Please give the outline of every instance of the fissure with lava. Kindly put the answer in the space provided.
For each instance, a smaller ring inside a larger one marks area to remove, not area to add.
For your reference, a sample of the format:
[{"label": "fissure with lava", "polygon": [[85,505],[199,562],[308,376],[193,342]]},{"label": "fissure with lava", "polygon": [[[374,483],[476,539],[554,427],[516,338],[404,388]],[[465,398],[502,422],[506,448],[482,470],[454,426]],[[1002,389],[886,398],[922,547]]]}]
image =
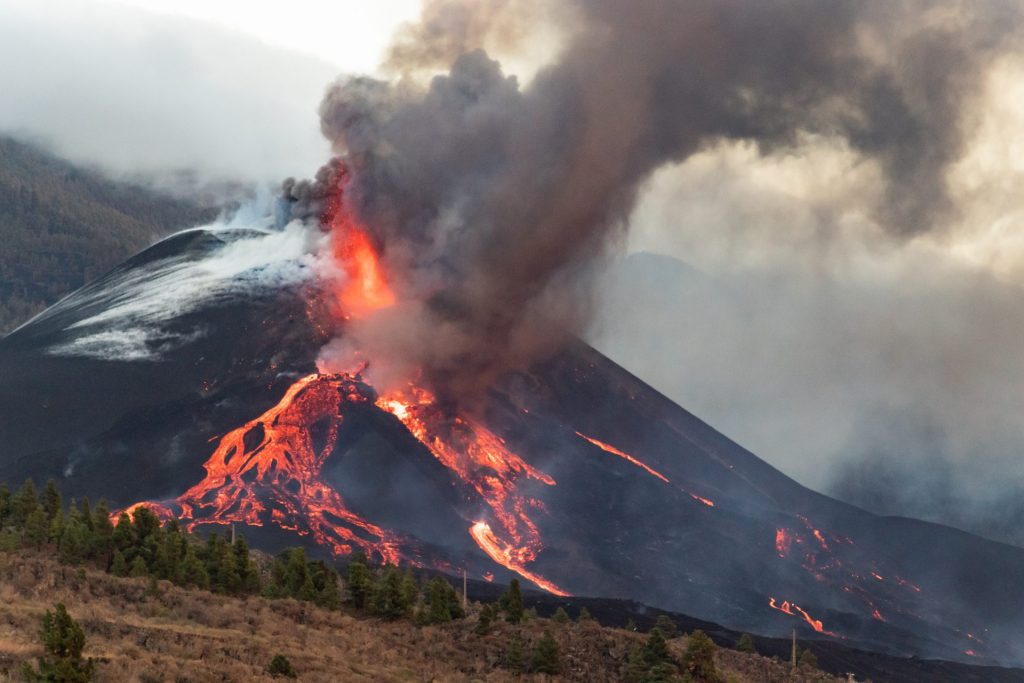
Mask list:
[{"label": "fissure with lava", "polygon": [[[551,593],[568,596],[568,592],[529,568],[544,546],[531,512],[544,510],[543,502],[520,492],[525,479],[555,487],[555,479],[532,466],[507,447],[505,442],[477,419],[445,413],[430,391],[411,380],[403,389],[378,395],[359,372],[310,374],[295,381],[275,407],[223,436],[204,466],[206,477],[172,501],[137,503],[126,510],[146,505],[165,518],[175,514],[189,530],[204,524],[274,525],[310,537],[339,557],[357,550],[385,562],[420,564],[420,557],[408,551],[407,539],[357,515],[348,508],[341,493],[321,478],[321,469],[336,447],[339,430],[351,406],[373,406],[392,414],[459,481],[477,494],[485,518],[468,520],[467,533],[491,560]],[[341,189],[328,202],[320,222],[329,233],[331,253],[342,277],[323,283],[332,315],[341,325],[397,303],[371,237],[343,207]]]}]

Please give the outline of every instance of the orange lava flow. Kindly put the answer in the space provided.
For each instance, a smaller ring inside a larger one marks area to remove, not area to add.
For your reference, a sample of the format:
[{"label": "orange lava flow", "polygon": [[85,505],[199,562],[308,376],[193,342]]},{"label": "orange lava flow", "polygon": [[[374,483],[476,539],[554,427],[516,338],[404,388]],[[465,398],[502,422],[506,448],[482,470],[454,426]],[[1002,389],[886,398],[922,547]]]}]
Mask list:
[{"label": "orange lava flow", "polygon": [[480,521],[473,524],[469,529],[470,533],[481,549],[497,563],[530,581],[547,592],[560,596],[569,596],[570,594],[566,592],[553,583],[530,571],[516,560],[518,553],[516,549],[501,541],[495,536],[490,526],[485,522]]},{"label": "orange lava flow", "polygon": [[[293,383],[278,404],[261,415],[222,437],[215,451],[205,464],[206,477],[176,499],[184,525],[190,530],[200,523],[262,525],[269,523],[311,537],[337,555],[345,555],[357,548],[386,562],[397,563],[400,558],[399,537],[351,513],[336,490],[320,479],[321,467],[334,448],[344,406],[370,401],[351,376],[310,374]],[[313,443],[313,427],[323,428],[323,445],[318,448]],[[142,502],[156,512],[168,513],[168,507]]]},{"label": "orange lava flow", "polygon": [[791,534],[786,528],[776,528],[775,545],[777,553],[780,558],[786,558],[793,541]]},{"label": "orange lava flow", "polygon": [[697,495],[692,493],[688,493],[692,498],[700,503],[709,507],[715,507],[715,503],[708,499]]},{"label": "orange lava flow", "polygon": [[557,483],[547,474],[531,466],[506,447],[504,441],[480,423],[463,417],[447,418],[436,404],[436,398],[428,391],[410,384],[406,389],[383,395],[377,400],[377,405],[395,416],[438,460],[478,493],[490,509],[500,526],[500,537],[484,522],[477,522],[470,530],[471,535],[484,552],[497,562],[544,589],[560,595],[565,593],[538,575],[526,569],[526,565],[534,560],[543,546],[537,526],[526,512],[531,507],[543,509],[541,501],[520,494],[519,487],[521,480],[534,480],[550,487]]},{"label": "orange lava flow", "polygon": [[576,431],[577,435],[604,451],[622,458],[634,465],[641,468],[666,483],[670,483],[668,479],[660,473],[628,454],[606,443]]},{"label": "orange lava flow", "polygon": [[355,224],[354,220],[347,213],[338,213],[332,225],[332,247],[335,260],[344,270],[346,277],[338,296],[344,317],[359,316],[373,310],[389,307],[395,305],[395,296],[389,286],[380,266],[378,255],[365,231]]},{"label": "orange lava flow", "polygon": [[784,601],[779,605],[774,597],[769,597],[769,606],[773,609],[780,611],[789,615],[801,617],[817,632],[827,635],[835,636],[838,635],[824,629],[822,621],[814,619],[803,609],[794,603],[788,601]]}]

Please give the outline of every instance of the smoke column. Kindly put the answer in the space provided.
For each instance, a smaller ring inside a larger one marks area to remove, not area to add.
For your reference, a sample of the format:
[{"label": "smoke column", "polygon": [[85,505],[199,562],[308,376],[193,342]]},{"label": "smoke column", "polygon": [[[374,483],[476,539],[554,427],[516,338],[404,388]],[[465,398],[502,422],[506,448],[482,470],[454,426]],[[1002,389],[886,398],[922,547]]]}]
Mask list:
[{"label": "smoke column", "polygon": [[[446,399],[473,394],[505,370],[526,365],[552,351],[587,319],[590,265],[623,231],[640,189],[652,172],[721,140],[754,140],[763,152],[793,147],[805,133],[840,138],[867,163],[878,166],[886,185],[882,201],[870,211],[897,240],[946,228],[957,213],[946,188],[945,171],[962,153],[985,70],[1020,38],[1023,9],[1017,2],[754,0],[576,0],[546,14],[561,23],[562,51],[524,87],[482,49],[496,45],[507,50],[529,30],[522,19],[544,13],[542,3],[499,2],[427,2],[421,24],[406,27],[398,37],[388,65],[407,72],[452,60],[449,70],[421,84],[409,76],[391,81],[345,76],[330,87],[321,105],[321,128],[351,173],[345,198],[376,241],[402,303],[346,329],[344,341],[325,351],[326,363],[352,346],[373,351],[377,371],[398,376],[415,368]],[[293,199],[315,198],[317,183],[289,183],[285,194]]]}]

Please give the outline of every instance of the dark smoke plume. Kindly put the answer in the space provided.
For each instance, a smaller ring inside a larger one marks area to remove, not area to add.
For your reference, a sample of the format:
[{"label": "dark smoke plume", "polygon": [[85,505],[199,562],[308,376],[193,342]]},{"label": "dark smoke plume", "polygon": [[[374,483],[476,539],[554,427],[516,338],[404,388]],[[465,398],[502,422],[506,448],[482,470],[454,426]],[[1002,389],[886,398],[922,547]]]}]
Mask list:
[{"label": "dark smoke plume", "polygon": [[[391,361],[422,368],[438,390],[456,395],[486,386],[498,373],[547,353],[586,316],[585,279],[588,264],[623,231],[640,188],[653,171],[723,139],[752,139],[766,152],[795,146],[806,132],[843,139],[853,151],[880,168],[887,184],[883,204],[869,209],[894,237],[905,238],[946,226],[956,213],[945,183],[946,170],[960,155],[986,68],[1019,39],[1023,8],[1014,0],[907,2],[883,0],[578,0],[559,16],[573,18],[563,29],[566,42],[560,56],[523,88],[480,48],[457,55],[448,72],[419,87],[409,78],[394,83],[368,78],[343,78],[330,88],[321,106],[321,127],[352,172],[348,199],[382,248],[403,300],[416,302],[414,311],[380,317],[348,332],[362,346],[392,354]],[[523,28],[514,2],[449,2],[428,2],[424,23],[403,30],[390,61],[406,69],[416,58],[431,63],[496,36],[518,36]]]}]

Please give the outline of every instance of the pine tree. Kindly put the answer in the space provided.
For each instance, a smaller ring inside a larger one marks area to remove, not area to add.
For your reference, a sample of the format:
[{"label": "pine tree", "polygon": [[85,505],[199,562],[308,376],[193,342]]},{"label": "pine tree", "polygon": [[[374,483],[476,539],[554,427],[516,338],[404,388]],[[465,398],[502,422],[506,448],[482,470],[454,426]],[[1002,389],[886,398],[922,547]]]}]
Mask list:
[{"label": "pine tree", "polygon": [[113,548],[113,535],[114,531],[106,501],[101,499],[93,511],[93,542],[89,553],[92,558],[98,560],[102,566],[106,566]]},{"label": "pine tree", "polygon": [[[241,577],[238,571],[234,551],[223,544],[218,547],[218,558],[216,564],[216,577],[214,585],[214,591],[226,594],[238,594],[241,584]],[[313,597],[304,599],[315,599],[316,595],[315,587],[312,587]],[[307,580],[312,585],[310,580],[307,574]]]},{"label": "pine tree", "polygon": [[145,561],[141,555],[137,555],[132,562],[129,574],[132,577],[144,577],[149,574],[149,570]]},{"label": "pine tree", "polygon": [[810,649],[805,649],[800,653],[799,660],[799,667],[807,669],[818,669],[818,663],[816,655]]},{"label": "pine tree", "polygon": [[443,623],[452,621],[451,606],[451,602],[449,594],[453,592],[449,583],[440,577],[436,577],[430,581],[428,592],[429,600],[429,623]]},{"label": "pine tree", "polygon": [[333,568],[329,568],[324,572],[323,585],[316,603],[322,607],[332,610],[340,609],[341,605],[341,597],[339,587],[339,578],[336,572]]},{"label": "pine tree", "polygon": [[208,589],[210,585],[210,577],[202,561],[199,557],[194,544],[188,543],[184,557],[182,559],[177,572],[184,586],[192,586],[202,589]]},{"label": "pine tree", "polygon": [[518,673],[522,672],[524,663],[523,658],[523,651],[521,639],[518,634],[513,634],[506,649],[505,657],[505,661],[507,668],[514,672]]},{"label": "pine tree", "polygon": [[514,577],[510,583],[509,587],[501,597],[499,604],[506,615],[506,620],[510,623],[519,623],[523,620],[524,610],[519,581]]},{"label": "pine tree", "polygon": [[593,618],[588,609],[583,605],[578,613],[577,622],[582,624],[588,622],[592,621]]},{"label": "pine tree", "polygon": [[58,556],[60,561],[65,564],[79,564],[85,560],[90,546],[90,536],[88,528],[81,522],[76,519],[68,524],[60,537],[58,549]]},{"label": "pine tree", "polygon": [[51,478],[47,481],[43,497],[43,507],[48,521],[52,521],[58,514],[63,512],[63,508],[61,495],[57,487],[55,480]]},{"label": "pine tree", "polygon": [[722,679],[715,666],[714,656],[716,648],[715,644],[703,631],[698,629],[691,633],[683,661],[685,671],[697,683],[717,683]]},{"label": "pine tree", "polygon": [[623,679],[624,683],[644,683],[647,673],[650,668],[644,655],[644,650],[639,646],[635,646],[631,650],[625,667],[623,671]]},{"label": "pine tree", "polygon": [[89,498],[84,496],[80,504],[80,510],[81,520],[90,532],[94,530],[94,518]]},{"label": "pine tree", "polygon": [[37,549],[42,547],[46,542],[49,536],[49,525],[44,511],[40,506],[36,505],[32,512],[27,516],[24,526],[23,537],[26,545]]},{"label": "pine tree", "polygon": [[554,639],[549,631],[545,631],[537,643],[534,649],[531,665],[532,670],[536,672],[554,675],[558,674],[561,668],[559,649],[557,643]]},{"label": "pine tree", "polygon": [[242,536],[238,536],[232,548],[235,556],[236,564],[239,573],[241,590],[248,594],[254,594],[259,592],[260,588],[260,582],[259,573],[252,559],[248,544]]},{"label": "pine tree", "polygon": [[403,602],[408,608],[411,614],[412,609],[420,599],[420,587],[410,569],[408,569],[402,574],[401,590]]},{"label": "pine tree", "polygon": [[35,510],[39,508],[39,501],[33,481],[31,479],[27,479],[15,495],[12,504],[12,512],[11,521],[13,526],[18,527],[24,527],[27,523],[29,517]]},{"label": "pine tree", "polygon": [[[63,533],[66,522],[65,515],[63,510],[58,510],[54,517],[49,520],[48,537],[48,542],[59,545]],[[44,512],[45,515],[45,507]]]},{"label": "pine tree", "polygon": [[624,626],[624,630],[632,632],[636,632],[638,629],[636,622],[633,618],[629,618]]},{"label": "pine tree", "polygon": [[481,608],[478,619],[477,625],[475,629],[476,633],[480,635],[484,635],[489,632],[496,616],[496,607],[491,604],[486,604]]},{"label": "pine tree", "polygon": [[668,650],[667,644],[659,628],[655,627],[649,633],[647,642],[645,643],[643,655],[648,667],[652,667],[663,662],[670,661],[670,654]]},{"label": "pine tree", "polygon": [[563,624],[569,623],[570,618],[563,606],[559,606],[555,612],[552,618],[556,623]]},{"label": "pine tree", "polygon": [[24,677],[28,681],[63,683],[86,683],[92,679],[93,663],[91,659],[83,661],[82,654],[85,643],[85,633],[68,613],[64,605],[59,602],[54,612],[47,611],[43,619],[41,637],[46,655],[38,659],[38,672],[26,663],[23,670]]},{"label": "pine tree", "polygon": [[113,548],[119,550],[123,553],[127,553],[134,543],[132,524],[131,520],[127,513],[123,511],[119,514],[117,523],[112,534],[112,542]]},{"label": "pine tree", "polygon": [[655,627],[659,629],[664,637],[669,640],[675,638],[678,634],[678,628],[674,620],[665,614],[661,614],[656,618]]},{"label": "pine tree", "polygon": [[741,636],[737,644],[736,651],[752,654],[757,653],[750,634],[744,633]]},{"label": "pine tree", "polygon": [[351,602],[356,609],[365,610],[369,608],[373,592],[373,577],[362,556],[356,556],[350,561],[347,571],[347,587]]},{"label": "pine tree", "polygon": [[383,619],[396,619],[402,617],[406,612],[406,607],[403,603],[401,584],[401,577],[397,569],[393,566],[387,566],[377,584],[374,596],[374,612]]},{"label": "pine tree", "polygon": [[0,531],[9,523],[13,511],[12,498],[7,483],[0,483]]},{"label": "pine tree", "polygon": [[110,572],[114,575],[120,577],[124,577],[128,575],[128,566],[124,554],[119,550],[115,550],[113,556]]}]

